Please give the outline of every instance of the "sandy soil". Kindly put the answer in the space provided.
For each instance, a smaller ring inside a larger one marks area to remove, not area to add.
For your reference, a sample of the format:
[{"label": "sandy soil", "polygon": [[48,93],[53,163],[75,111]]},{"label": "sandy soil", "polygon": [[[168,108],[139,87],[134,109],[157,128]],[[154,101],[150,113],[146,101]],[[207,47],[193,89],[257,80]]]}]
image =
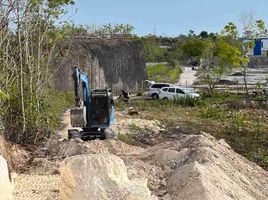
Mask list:
[{"label": "sandy soil", "polygon": [[59,193],[59,175],[52,175],[24,174],[18,174],[18,175],[15,179],[15,189],[14,194],[15,200],[54,200],[58,199]]},{"label": "sandy soil", "polygon": [[68,129],[71,129],[72,128],[71,124],[70,113],[70,109],[69,109],[65,111],[62,116],[62,124],[61,128],[57,131],[57,134],[61,136],[62,138],[67,139],[68,135],[67,132],[68,134]]}]

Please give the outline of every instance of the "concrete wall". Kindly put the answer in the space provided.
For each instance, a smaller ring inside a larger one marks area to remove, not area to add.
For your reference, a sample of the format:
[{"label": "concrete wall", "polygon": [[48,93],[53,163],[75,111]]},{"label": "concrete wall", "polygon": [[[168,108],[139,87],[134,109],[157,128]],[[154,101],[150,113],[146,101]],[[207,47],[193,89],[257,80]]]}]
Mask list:
[{"label": "concrete wall", "polygon": [[56,71],[54,81],[56,88],[63,90],[73,90],[72,70],[74,66],[78,66],[89,74],[91,78],[91,88],[102,88],[106,86],[113,89],[114,92],[124,89],[132,91],[136,91],[141,82],[147,78],[147,74],[145,70],[145,64],[143,42],[118,39],[117,40],[91,39],[84,40],[74,39],[59,43],[58,47],[55,51],[54,59],[51,64],[53,71]]},{"label": "concrete wall", "polygon": [[268,39],[263,39],[262,42],[262,50],[267,51],[268,49]]},{"label": "concrete wall", "polygon": [[249,66],[252,68],[268,68],[268,57],[266,56],[252,56],[251,55],[250,60]]}]

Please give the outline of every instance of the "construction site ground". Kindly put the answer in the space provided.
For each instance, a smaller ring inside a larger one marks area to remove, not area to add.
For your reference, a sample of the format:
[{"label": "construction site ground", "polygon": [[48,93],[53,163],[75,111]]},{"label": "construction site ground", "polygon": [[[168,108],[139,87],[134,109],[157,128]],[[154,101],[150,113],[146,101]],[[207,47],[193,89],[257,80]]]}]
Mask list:
[{"label": "construction site ground", "polygon": [[[64,158],[80,155],[89,155],[96,154],[101,156],[105,154],[110,154],[115,155],[124,161],[127,171],[128,178],[131,180],[142,178],[148,181],[147,186],[155,198],[164,200],[183,199],[190,200],[197,199],[198,195],[202,199],[259,199],[264,200],[268,199],[268,173],[256,164],[246,159],[233,151],[231,147],[222,139],[218,139],[202,131],[203,127],[196,128],[192,129],[188,127],[190,119],[189,110],[184,109],[184,117],[180,116],[173,120],[171,120],[162,113],[162,117],[155,117],[155,111],[152,107],[148,108],[147,104],[139,100],[137,102],[128,104],[122,103],[117,105],[116,123],[112,126],[112,130],[117,134],[117,139],[83,141],[79,139],[73,140],[67,140],[66,138],[69,121],[68,110],[63,116],[63,126],[59,132],[50,139],[42,146],[29,152],[22,150],[23,154],[29,153],[28,157],[24,155],[24,159],[28,159],[21,168],[19,173],[12,173],[12,178],[14,185],[14,197],[18,200],[40,200],[59,199],[61,187],[60,176],[60,167]],[[137,106],[133,109],[138,109],[138,115],[131,115],[128,108],[130,106]],[[166,117],[169,121],[169,125],[162,120]]]}]

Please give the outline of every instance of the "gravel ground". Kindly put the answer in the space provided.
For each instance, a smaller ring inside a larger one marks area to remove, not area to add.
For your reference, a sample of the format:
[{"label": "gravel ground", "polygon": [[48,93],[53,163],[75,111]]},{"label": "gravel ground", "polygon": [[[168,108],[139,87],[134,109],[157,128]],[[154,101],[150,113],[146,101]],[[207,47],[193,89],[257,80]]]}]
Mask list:
[{"label": "gravel ground", "polygon": [[14,194],[15,200],[54,200],[58,199],[59,193],[59,175],[41,175],[33,174],[29,175],[25,174],[18,174],[14,181],[15,183],[15,189]]}]

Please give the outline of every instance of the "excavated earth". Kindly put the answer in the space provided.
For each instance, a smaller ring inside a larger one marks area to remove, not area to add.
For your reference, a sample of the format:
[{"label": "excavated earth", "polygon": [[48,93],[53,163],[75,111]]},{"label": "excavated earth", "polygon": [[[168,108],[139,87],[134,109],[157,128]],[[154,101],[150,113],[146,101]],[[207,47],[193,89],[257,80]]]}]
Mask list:
[{"label": "excavated earth", "polygon": [[46,146],[37,151],[28,174],[18,174],[14,181],[15,185],[14,195],[16,199],[26,200],[36,199],[131,199],[195,200],[218,199],[241,199],[255,199],[264,200],[268,199],[268,172],[234,152],[224,140],[218,140],[204,132],[197,135],[183,135],[179,134],[171,140],[167,140],[151,147],[143,148],[129,145],[117,140],[97,140],[86,142],[79,140],[73,140],[51,139]]},{"label": "excavated earth", "polygon": [[[7,191],[3,187],[8,181],[8,175],[13,185],[8,188],[13,189],[14,200],[52,200],[56,199],[95,200],[101,199],[136,200],[140,199],[153,200],[232,200],[268,200],[268,172],[233,151],[229,145],[223,140],[219,140],[204,132],[196,135],[185,135],[176,130],[172,133],[165,132],[164,127],[156,120],[147,120],[131,117],[123,114],[118,116],[117,124],[113,129],[121,134],[129,134],[134,130],[129,127],[135,127],[135,132],[144,131],[137,138],[142,137],[141,141],[147,144],[142,146],[133,146],[116,139],[98,140],[85,142],[79,139],[67,140],[59,136],[52,138],[42,147],[38,149],[32,149],[30,154],[24,147],[7,143],[0,137],[0,153],[7,161],[11,174],[4,174],[5,179],[0,179],[0,189]],[[2,173],[7,171],[5,162],[2,158],[0,169]]]}]

